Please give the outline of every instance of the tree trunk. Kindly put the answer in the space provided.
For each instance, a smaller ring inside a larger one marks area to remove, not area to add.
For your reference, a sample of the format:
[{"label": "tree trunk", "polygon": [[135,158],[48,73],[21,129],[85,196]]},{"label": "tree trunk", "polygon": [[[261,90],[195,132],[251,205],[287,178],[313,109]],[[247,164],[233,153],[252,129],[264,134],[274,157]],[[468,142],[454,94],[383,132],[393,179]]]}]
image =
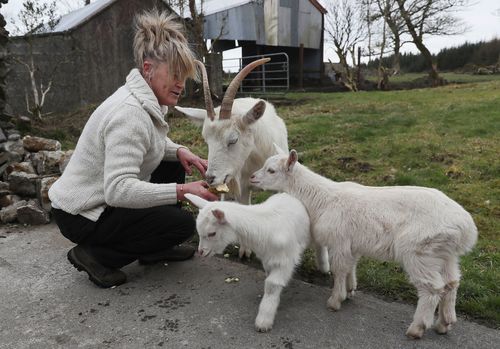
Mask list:
[{"label": "tree trunk", "polygon": [[432,55],[425,45],[424,45],[422,37],[417,34],[417,31],[408,13],[404,7],[405,2],[401,0],[397,0],[398,6],[400,10],[401,15],[404,20],[408,30],[413,40],[413,42],[417,47],[424,57],[428,64],[430,69],[429,74],[429,78],[432,86],[438,86],[443,84],[443,79],[439,75],[437,68],[437,62],[433,59]]},{"label": "tree trunk", "polygon": [[414,41],[415,44],[427,62],[430,68],[429,73],[429,77],[431,84],[433,87],[443,85],[443,80],[439,75],[437,67],[437,63],[430,52],[427,48],[423,43],[422,40],[421,40]]},{"label": "tree trunk", "polygon": [[342,66],[344,70],[344,74],[342,74],[342,82],[349,90],[353,92],[357,92],[357,87],[355,82],[353,78],[351,70],[347,61],[346,55],[341,50],[337,49],[336,52],[339,58],[341,66]]},{"label": "tree trunk", "polygon": [[209,53],[206,57],[207,60],[206,63],[208,69],[207,73],[211,92],[218,100],[221,100],[223,96],[223,77],[222,70],[223,72],[222,61],[222,53]]},{"label": "tree trunk", "polygon": [[400,47],[401,45],[399,36],[395,36],[394,39],[394,54],[392,64],[392,75],[396,75],[400,73]]}]

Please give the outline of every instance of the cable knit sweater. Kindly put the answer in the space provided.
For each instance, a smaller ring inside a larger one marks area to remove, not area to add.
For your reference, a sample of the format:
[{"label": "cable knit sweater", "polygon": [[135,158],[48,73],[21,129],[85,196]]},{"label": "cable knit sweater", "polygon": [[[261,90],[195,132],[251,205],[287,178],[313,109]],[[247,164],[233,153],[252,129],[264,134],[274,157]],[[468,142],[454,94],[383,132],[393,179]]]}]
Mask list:
[{"label": "cable knit sweater", "polygon": [[151,174],[162,160],[177,160],[176,154],[180,145],[174,143],[167,136],[169,128],[157,99],[151,89],[137,69],[133,69],[126,78],[126,83],[100,105],[91,116],[83,130],[73,154],[63,174],[52,186],[49,191],[49,196],[53,206],[72,214],[79,214],[96,222],[107,205],[115,207],[136,208],[144,208],[177,203],[176,183],[162,184],[149,183]]}]

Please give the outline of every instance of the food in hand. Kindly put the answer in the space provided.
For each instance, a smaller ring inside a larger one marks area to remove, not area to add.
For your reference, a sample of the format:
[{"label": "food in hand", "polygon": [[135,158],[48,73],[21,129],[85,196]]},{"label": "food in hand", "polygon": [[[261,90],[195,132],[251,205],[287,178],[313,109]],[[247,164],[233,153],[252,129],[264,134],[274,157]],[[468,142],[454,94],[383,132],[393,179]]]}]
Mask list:
[{"label": "food in hand", "polygon": [[222,184],[220,184],[214,187],[209,187],[208,190],[213,193],[216,194],[222,194],[230,192],[228,186],[224,183]]}]

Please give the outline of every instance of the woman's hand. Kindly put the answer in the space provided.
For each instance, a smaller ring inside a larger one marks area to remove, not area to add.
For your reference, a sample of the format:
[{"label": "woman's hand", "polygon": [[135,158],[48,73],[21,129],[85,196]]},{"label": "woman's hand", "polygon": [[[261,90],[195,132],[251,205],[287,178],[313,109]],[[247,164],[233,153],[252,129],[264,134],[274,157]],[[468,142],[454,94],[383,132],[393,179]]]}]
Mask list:
[{"label": "woman's hand", "polygon": [[177,199],[180,201],[186,201],[184,194],[189,193],[196,195],[206,200],[211,201],[215,201],[220,198],[215,194],[214,194],[207,190],[208,184],[204,181],[197,181],[195,182],[191,182],[183,184],[177,184]]},{"label": "woman's hand", "polygon": [[194,154],[187,148],[182,147],[177,150],[177,157],[188,175],[192,175],[192,171],[191,166],[195,166],[202,176],[205,178],[205,173],[208,166],[208,161],[201,158]]}]

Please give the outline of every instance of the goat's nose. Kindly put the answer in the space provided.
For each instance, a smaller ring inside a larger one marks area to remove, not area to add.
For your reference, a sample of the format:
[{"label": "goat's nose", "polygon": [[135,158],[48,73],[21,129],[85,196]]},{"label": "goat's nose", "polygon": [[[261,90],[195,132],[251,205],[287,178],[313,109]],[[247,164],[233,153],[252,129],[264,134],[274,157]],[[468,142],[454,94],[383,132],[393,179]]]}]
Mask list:
[{"label": "goat's nose", "polygon": [[255,179],[255,175],[253,175],[255,174],[251,175],[250,179],[252,180]]},{"label": "goat's nose", "polygon": [[203,250],[202,249],[198,249],[198,254],[201,256],[203,256]]},{"label": "goat's nose", "polygon": [[210,185],[212,184],[215,179],[215,176],[211,175],[207,175],[206,178],[206,182]]}]

